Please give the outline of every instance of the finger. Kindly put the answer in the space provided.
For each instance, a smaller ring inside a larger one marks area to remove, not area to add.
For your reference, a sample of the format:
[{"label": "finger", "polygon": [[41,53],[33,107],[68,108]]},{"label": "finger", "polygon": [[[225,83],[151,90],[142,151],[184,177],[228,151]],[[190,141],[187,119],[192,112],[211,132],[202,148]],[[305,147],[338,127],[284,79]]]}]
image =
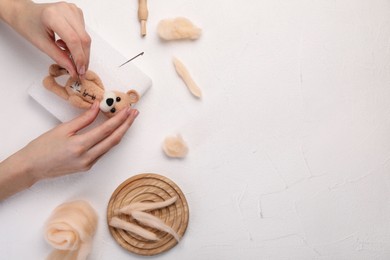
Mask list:
[{"label": "finger", "polygon": [[[42,15],[43,15],[42,20],[43,24],[47,26],[46,33],[49,35],[47,43],[51,41],[52,46],[44,46],[47,47],[51,47],[55,45],[54,40],[55,42],[54,35],[57,34],[64,41],[72,56],[75,61],[76,65],[75,69],[72,68],[73,64],[69,57],[58,55],[58,51],[50,56],[59,64],[67,68],[73,77],[77,74],[72,72],[77,71],[78,74],[84,74],[86,70],[86,66],[89,62],[89,54],[90,38],[85,31],[84,27],[85,27],[84,19],[81,10],[75,5],[64,2],[60,2],[53,5],[49,8],[46,8]],[[42,49],[47,53],[47,49]],[[52,51],[56,49],[53,47]]]},{"label": "finger", "polygon": [[[58,39],[57,41],[56,39],[56,44],[67,56],[66,60],[70,61],[71,66],[70,67],[71,72],[67,69],[72,78],[77,79],[78,77],[78,73],[76,70],[76,68],[72,60],[71,61],[70,52],[68,48],[67,48],[66,44],[62,39]],[[57,62],[61,67],[63,65]],[[65,62],[61,60],[60,62]]]},{"label": "finger", "polygon": [[73,58],[76,65],[76,69],[79,75],[80,74],[84,74],[85,72],[85,57],[84,50],[83,50],[80,38],[76,31],[72,28],[66,20],[64,21],[66,22],[60,22],[62,23],[57,22],[53,24],[52,30],[65,42],[67,47],[72,55]]},{"label": "finger", "polygon": [[83,168],[85,172],[86,171],[92,168],[92,166],[104,155],[100,155],[102,156],[98,156],[97,158],[93,157],[95,158],[90,157],[89,161],[88,159],[84,162],[87,163],[83,166],[85,167],[81,166],[82,170]]},{"label": "finger", "polygon": [[67,54],[68,58],[71,62],[72,66],[71,67],[74,72],[74,74],[71,74],[72,78],[77,79],[80,74],[77,72],[75,66],[74,61],[70,60],[74,57],[70,57],[71,53],[66,44],[62,39],[58,39],[57,41],[56,39],[56,45],[62,49]]},{"label": "finger", "polygon": [[136,110],[132,110],[132,111],[129,116],[122,125],[119,126],[113,133],[103,140],[90,149],[87,153],[91,158],[98,158],[105,154],[106,153],[112,148],[116,145],[119,144],[123,137],[127,131],[131,126],[138,115],[140,113]]},{"label": "finger", "polygon": [[[80,45],[78,45],[75,50],[72,46],[68,46],[70,52],[74,58],[79,74],[83,75],[88,68],[89,63],[89,59],[91,44],[91,38],[85,29],[85,25],[83,11],[74,4],[68,4],[68,10],[67,8],[68,13],[65,17],[66,20],[71,27],[78,36],[79,42]],[[82,52],[83,50],[84,57],[78,55],[78,51],[81,46]]]},{"label": "finger", "polygon": [[64,124],[64,125],[67,129],[68,134],[75,134],[75,133],[91,124],[96,118],[98,116],[99,110],[99,105],[98,101],[95,101],[89,110],[88,110],[78,117]]},{"label": "finger", "polygon": [[118,114],[104,122],[103,124],[99,126],[80,136],[84,141],[84,145],[89,148],[93,147],[94,146],[101,141],[109,136],[119,127],[123,124],[130,115],[132,113],[132,109],[129,107],[126,109],[124,109],[118,113]]},{"label": "finger", "polygon": [[66,51],[61,48],[55,43],[50,39],[46,39],[38,45],[39,49],[40,49],[46,53],[58,64],[62,67],[66,69],[72,77],[76,77],[77,75],[76,69],[74,67],[71,60],[70,60],[69,56]]},{"label": "finger", "polygon": [[[91,47],[91,40],[88,34],[88,37],[87,35],[84,43],[82,39],[81,41],[83,44],[83,48],[86,59],[85,72],[87,71],[89,66],[89,62]],[[66,44],[62,39],[58,39],[56,42],[57,45],[62,49],[68,53],[68,55],[72,53],[71,52]],[[75,58],[75,64],[79,63],[80,61],[77,60],[77,58]],[[84,73],[77,72],[82,76]],[[83,72],[85,71],[80,71]],[[73,55],[72,56],[73,58]],[[73,66],[73,63],[72,64]]]},{"label": "finger", "polygon": [[[72,17],[72,19],[67,18],[68,23],[69,23],[76,32],[80,38],[81,46],[83,49],[85,57],[85,72],[88,68],[89,64],[90,52],[91,42],[91,38],[85,29],[85,25],[84,16],[82,10],[79,8],[74,4],[69,4],[69,6],[76,19],[73,19],[74,18],[70,15],[66,17]],[[76,56],[76,65],[79,62]]]},{"label": "finger", "polygon": [[43,18],[43,22],[47,25],[47,37],[39,44],[39,48],[43,51],[47,53],[56,63],[63,67],[67,69],[69,73],[73,78],[77,77],[77,68],[75,68],[69,56],[69,51],[67,51],[66,43],[64,44],[65,41],[55,41],[55,34],[61,37],[65,34],[77,40],[76,34],[74,31],[72,34],[73,29],[69,26],[65,18],[61,15],[56,12],[52,11],[53,12],[47,12]]},{"label": "finger", "polygon": [[68,48],[67,48],[66,44],[62,39],[58,39],[57,41],[56,39],[56,43],[58,47],[59,47],[68,53],[70,53]]}]

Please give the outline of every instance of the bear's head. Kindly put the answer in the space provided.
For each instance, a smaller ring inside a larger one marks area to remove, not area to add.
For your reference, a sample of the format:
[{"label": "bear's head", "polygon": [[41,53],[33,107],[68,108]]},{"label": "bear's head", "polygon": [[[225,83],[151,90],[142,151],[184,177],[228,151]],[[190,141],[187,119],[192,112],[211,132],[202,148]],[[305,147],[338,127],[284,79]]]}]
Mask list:
[{"label": "bear's head", "polygon": [[118,113],[121,110],[127,106],[131,106],[136,103],[137,103],[140,97],[138,93],[134,90],[129,90],[129,91],[125,93],[117,91],[106,91],[104,94],[103,98],[100,102],[100,110],[108,117],[112,117]]}]

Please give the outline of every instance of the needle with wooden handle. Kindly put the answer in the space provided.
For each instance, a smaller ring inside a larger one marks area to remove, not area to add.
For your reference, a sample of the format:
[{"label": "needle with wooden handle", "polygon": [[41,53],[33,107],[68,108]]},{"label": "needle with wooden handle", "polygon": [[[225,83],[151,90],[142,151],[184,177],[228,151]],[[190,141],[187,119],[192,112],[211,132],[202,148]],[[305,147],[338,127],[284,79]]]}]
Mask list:
[{"label": "needle with wooden handle", "polygon": [[138,18],[141,24],[141,36],[145,36],[146,34],[146,22],[148,18],[147,0],[139,0],[138,13]]}]

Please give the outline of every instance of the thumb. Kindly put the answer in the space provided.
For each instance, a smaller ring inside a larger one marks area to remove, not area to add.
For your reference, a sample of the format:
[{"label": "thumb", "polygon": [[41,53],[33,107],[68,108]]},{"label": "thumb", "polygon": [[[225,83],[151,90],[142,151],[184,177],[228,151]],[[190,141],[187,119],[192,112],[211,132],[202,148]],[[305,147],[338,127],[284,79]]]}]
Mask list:
[{"label": "thumb", "polygon": [[66,123],[68,130],[69,133],[75,133],[91,124],[97,117],[99,113],[99,102],[95,101],[92,105],[90,109],[89,109],[81,115],[70,121]]}]

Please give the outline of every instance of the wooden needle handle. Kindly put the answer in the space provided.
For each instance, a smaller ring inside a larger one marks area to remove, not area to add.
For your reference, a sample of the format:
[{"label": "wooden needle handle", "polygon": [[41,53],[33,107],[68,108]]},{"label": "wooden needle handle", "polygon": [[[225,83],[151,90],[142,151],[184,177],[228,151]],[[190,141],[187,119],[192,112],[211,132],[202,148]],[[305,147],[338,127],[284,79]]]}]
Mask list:
[{"label": "wooden needle handle", "polygon": [[148,17],[147,0],[139,0],[138,14],[138,18],[141,23],[141,35],[144,36],[146,35],[146,21]]}]

